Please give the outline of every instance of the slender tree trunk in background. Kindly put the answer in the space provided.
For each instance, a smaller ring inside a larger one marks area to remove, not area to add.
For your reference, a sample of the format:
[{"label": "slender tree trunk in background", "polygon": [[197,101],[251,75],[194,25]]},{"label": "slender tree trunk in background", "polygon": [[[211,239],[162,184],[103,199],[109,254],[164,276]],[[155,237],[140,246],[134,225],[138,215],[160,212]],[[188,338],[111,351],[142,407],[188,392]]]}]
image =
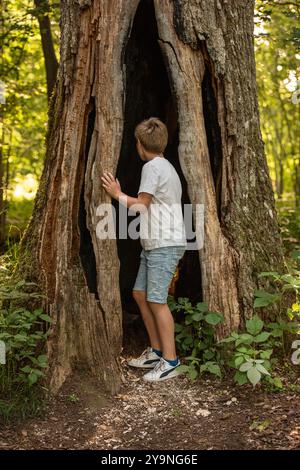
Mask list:
[{"label": "slender tree trunk in background", "polygon": [[294,188],[296,199],[296,207],[299,207],[300,203],[300,161],[299,157],[297,160],[295,157],[294,164]]},{"label": "slender tree trunk in background", "polygon": [[[0,252],[1,254],[4,250],[5,240],[5,228],[6,222],[5,224],[6,214],[4,196],[4,166],[3,157],[2,144],[0,147]],[[3,145],[3,139],[1,139],[2,143]]]},{"label": "slender tree trunk in background", "polygon": [[[5,252],[6,246],[6,240],[7,236],[6,231],[6,221],[8,205],[7,196],[7,191],[9,183],[9,161],[11,146],[11,141],[12,131],[13,130],[9,129],[5,137],[5,127],[3,126],[2,130],[0,150],[0,253]],[[7,141],[6,154],[4,159],[3,150],[5,142]]]},{"label": "slender tree trunk in background", "polygon": [[[300,143],[298,140],[298,146],[297,155],[298,157],[294,159],[295,177],[295,183],[294,183],[296,198],[296,206],[299,207],[300,205]],[[300,107],[298,107],[298,111],[297,115],[298,123],[300,119]]]},{"label": "slender tree trunk in background", "polygon": [[279,147],[279,151],[277,151],[278,159],[278,164],[279,168],[278,175],[278,197],[282,197],[284,190],[284,162],[287,162],[287,158],[285,150],[283,143],[283,136],[279,129],[277,125],[275,123],[275,130],[276,138],[274,144],[274,148],[275,146]]},{"label": "slender tree trunk in background", "polygon": [[[274,162],[275,168],[275,179],[276,177],[275,184],[275,189],[276,193],[279,198],[281,197],[281,178],[280,165],[280,161],[278,155],[275,154],[277,153],[273,153]],[[273,152],[277,151],[275,149],[276,146],[273,146]]]},{"label": "slender tree trunk in background", "polygon": [[51,26],[49,17],[46,13],[49,8],[49,4],[48,0],[34,0],[35,5],[37,8],[37,12],[36,14],[39,24],[43,51],[45,64],[47,85],[47,91],[48,99],[50,99],[52,93],[54,88],[58,68],[58,64],[55,53],[51,31]]},{"label": "slender tree trunk in background", "polygon": [[206,300],[211,309],[223,312],[226,320],[220,335],[240,326],[252,313],[254,289],[265,285],[265,280],[257,278],[261,271],[283,269],[283,258],[272,189],[260,131],[256,88],[253,43],[253,17],[254,1],[163,0],[109,0],[62,1],[61,61],[54,95],[50,105],[46,160],[31,222],[22,242],[21,270],[32,280],[35,276],[47,295],[45,306],[54,321],[52,334],[48,344],[52,388],[57,389],[74,368],[83,368],[98,376],[108,390],[114,393],[119,389],[121,378],[119,357],[122,346],[122,310],[135,309],[130,294],[138,266],[139,240],[100,240],[96,235],[96,225],[99,220],[96,210],[99,204],[111,200],[101,188],[101,175],[104,168],[117,175],[124,191],[132,195],[136,194],[141,170],[133,136],[134,127],[141,119],[155,115],[166,121],[169,129],[170,141],[165,154],[178,170],[183,184],[183,202],[205,205],[205,237],[203,250],[185,253],[175,294],[190,296],[193,301]]}]

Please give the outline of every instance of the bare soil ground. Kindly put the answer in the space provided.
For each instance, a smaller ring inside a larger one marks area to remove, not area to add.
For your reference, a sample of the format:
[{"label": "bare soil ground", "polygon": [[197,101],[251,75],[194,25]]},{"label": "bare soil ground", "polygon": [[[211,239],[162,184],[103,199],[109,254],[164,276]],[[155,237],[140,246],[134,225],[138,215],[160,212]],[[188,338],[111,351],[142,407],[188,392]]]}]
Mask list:
[{"label": "bare soil ground", "polygon": [[30,419],[16,425],[10,425],[0,430],[0,449],[144,449],[148,450],[255,449],[300,449],[300,396],[292,393],[267,393],[248,386],[241,388],[216,380],[202,380],[192,383],[184,376],[153,385],[142,381],[143,370],[131,370],[126,364],[126,357],[123,357],[124,371],[124,383],[118,395],[111,397],[103,395],[97,383],[79,376],[66,383],[58,396],[51,399],[42,416]]}]

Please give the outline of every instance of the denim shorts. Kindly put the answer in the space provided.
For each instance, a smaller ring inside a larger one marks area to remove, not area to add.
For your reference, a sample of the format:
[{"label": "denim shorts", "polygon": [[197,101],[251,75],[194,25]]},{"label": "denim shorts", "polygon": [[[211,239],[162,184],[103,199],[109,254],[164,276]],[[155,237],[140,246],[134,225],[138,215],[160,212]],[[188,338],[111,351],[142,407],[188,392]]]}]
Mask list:
[{"label": "denim shorts", "polygon": [[169,286],[178,263],[182,257],[186,249],[186,246],[169,246],[165,247],[161,247],[150,250],[142,250],[140,257],[140,265],[133,290],[145,291],[147,301],[163,304],[167,302]]}]

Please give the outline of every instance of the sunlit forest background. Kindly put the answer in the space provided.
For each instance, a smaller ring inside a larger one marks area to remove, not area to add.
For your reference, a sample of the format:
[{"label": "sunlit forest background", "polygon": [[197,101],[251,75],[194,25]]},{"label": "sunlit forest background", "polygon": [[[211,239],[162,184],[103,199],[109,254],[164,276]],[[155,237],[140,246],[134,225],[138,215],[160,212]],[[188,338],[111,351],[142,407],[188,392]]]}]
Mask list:
[{"label": "sunlit forest background", "polygon": [[[8,0],[2,5],[2,17],[1,40],[2,45],[1,80],[1,132],[2,150],[0,158],[0,240],[1,252],[8,250],[20,239],[31,215],[40,176],[42,171],[45,152],[45,138],[47,123],[48,96],[52,90],[47,87],[46,64],[52,47],[50,67],[55,67],[55,61],[59,62],[59,52],[60,30],[59,26],[60,8],[58,1],[30,0],[26,1]],[[299,0],[289,2],[278,0],[257,0],[255,12],[255,50],[256,54],[258,95],[260,108],[261,128],[285,245],[288,250],[296,244],[300,237],[300,142],[299,133],[300,111],[300,87],[299,76],[300,54],[300,29],[295,25],[299,24],[300,6]],[[43,31],[45,42],[42,41]]]}]

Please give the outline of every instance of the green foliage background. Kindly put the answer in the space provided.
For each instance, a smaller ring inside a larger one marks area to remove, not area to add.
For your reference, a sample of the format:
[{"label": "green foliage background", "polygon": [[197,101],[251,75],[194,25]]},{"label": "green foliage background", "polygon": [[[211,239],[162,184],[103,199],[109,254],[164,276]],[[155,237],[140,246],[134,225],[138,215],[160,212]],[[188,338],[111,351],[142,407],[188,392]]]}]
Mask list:
[{"label": "green foliage background", "polygon": [[300,111],[300,76],[299,72],[300,60],[300,30],[299,26],[300,12],[300,2],[287,2],[259,0],[257,3],[255,19],[255,44],[258,94],[260,107],[261,121],[261,127],[269,166],[276,196],[295,199],[299,206],[300,186],[300,138],[299,133]]},{"label": "green foliage background", "polygon": [[[2,46],[1,79],[5,86],[5,105],[1,105],[2,127],[3,162],[5,175],[4,190],[8,208],[7,231],[12,238],[18,238],[24,229],[32,211],[34,197],[42,170],[45,152],[45,135],[47,127],[47,111],[48,103],[44,60],[39,29],[34,2],[30,0],[21,1],[7,0],[2,7],[2,16],[1,41]],[[50,13],[52,33],[57,56],[59,56],[59,2],[50,2]]]}]

